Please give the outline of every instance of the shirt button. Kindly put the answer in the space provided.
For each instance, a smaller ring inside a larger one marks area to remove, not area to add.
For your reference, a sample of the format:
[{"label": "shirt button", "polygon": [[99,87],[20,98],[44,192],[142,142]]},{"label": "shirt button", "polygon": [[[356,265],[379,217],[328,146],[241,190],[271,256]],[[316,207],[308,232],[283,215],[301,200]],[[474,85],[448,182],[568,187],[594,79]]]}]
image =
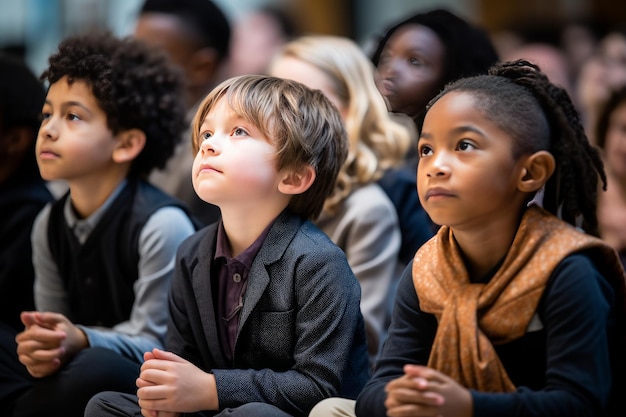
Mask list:
[{"label": "shirt button", "polygon": [[241,280],[241,275],[239,273],[235,273],[232,278],[235,283],[239,283]]}]

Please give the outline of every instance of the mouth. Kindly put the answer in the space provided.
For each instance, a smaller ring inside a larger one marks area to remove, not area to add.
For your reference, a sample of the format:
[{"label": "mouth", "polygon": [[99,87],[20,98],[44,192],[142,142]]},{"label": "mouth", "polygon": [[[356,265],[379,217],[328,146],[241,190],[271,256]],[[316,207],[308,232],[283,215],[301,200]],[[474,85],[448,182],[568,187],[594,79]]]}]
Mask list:
[{"label": "mouth", "polygon": [[221,173],[223,172],[210,165],[204,164],[205,165],[201,165],[198,170],[198,174],[211,173]]},{"label": "mouth", "polygon": [[391,95],[395,94],[395,87],[394,82],[388,79],[384,79],[380,84],[381,88],[381,93],[385,96]]},{"label": "mouth", "polygon": [[56,159],[60,157],[60,155],[56,153],[49,150],[42,150],[39,154],[39,159],[44,160]]},{"label": "mouth", "polygon": [[440,188],[434,188],[427,191],[425,196],[427,201],[435,201],[447,198],[455,197],[454,193],[451,192],[447,190]]}]

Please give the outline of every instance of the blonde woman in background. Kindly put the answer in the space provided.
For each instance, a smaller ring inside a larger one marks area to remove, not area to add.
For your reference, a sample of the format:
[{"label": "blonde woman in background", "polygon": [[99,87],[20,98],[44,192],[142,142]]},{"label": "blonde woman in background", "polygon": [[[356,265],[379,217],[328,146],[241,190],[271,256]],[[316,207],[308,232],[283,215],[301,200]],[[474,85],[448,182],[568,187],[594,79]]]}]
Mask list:
[{"label": "blonde woman in background", "polygon": [[361,309],[365,320],[369,351],[372,363],[386,334],[392,295],[398,274],[398,257],[401,241],[401,234],[395,207],[377,182],[385,171],[402,161],[410,145],[410,135],[407,129],[390,118],[384,99],[374,84],[374,66],[356,44],[350,39],[334,36],[319,35],[300,37],[286,44],[273,60],[269,69],[270,75],[300,82],[313,89],[321,90],[338,109],[343,119],[350,145],[348,157],[339,174],[334,194],[326,200],[322,214],[315,223],[346,253],[349,263],[362,287]]}]

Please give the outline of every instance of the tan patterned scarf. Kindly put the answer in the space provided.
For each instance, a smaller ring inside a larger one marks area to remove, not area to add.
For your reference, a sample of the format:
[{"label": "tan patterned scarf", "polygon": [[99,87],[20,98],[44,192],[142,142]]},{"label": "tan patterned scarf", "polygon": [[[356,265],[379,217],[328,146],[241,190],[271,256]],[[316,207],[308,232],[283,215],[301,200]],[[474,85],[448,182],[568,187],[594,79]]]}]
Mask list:
[{"label": "tan patterned scarf", "polygon": [[501,266],[487,284],[471,283],[456,243],[449,227],[442,226],[436,236],[417,251],[413,265],[413,280],[422,310],[435,315],[438,320],[438,328],[429,360],[428,365],[451,377],[467,388],[488,392],[507,392],[515,389],[499,359],[493,346],[515,340],[524,335],[552,272],[562,259],[575,252],[594,248],[594,254],[601,257],[603,265],[624,290],[624,272],[614,250],[599,239],[580,232],[537,206],[531,206],[524,215],[512,245]]}]

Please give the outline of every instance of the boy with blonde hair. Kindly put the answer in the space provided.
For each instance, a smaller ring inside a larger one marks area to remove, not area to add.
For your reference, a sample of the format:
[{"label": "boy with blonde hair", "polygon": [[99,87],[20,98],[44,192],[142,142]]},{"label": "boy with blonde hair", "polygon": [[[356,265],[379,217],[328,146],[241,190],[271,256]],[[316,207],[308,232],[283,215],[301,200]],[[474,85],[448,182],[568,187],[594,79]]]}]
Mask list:
[{"label": "boy with blonde hair", "polygon": [[360,287],[342,251],[309,220],[318,216],[346,158],[348,145],[339,113],[321,92],[311,90],[298,83],[271,77],[249,75],[229,79],[214,89],[200,106],[193,123],[193,146],[197,152],[192,171],[193,187],[201,198],[220,207],[223,219],[188,238],[179,249],[169,303],[170,313],[166,349],[147,352],[137,383],[137,396],[102,392],[89,402],[85,416],[159,415],[278,416],[306,416],[316,402],[339,393],[354,399],[369,376],[364,324],[360,309]]}]

